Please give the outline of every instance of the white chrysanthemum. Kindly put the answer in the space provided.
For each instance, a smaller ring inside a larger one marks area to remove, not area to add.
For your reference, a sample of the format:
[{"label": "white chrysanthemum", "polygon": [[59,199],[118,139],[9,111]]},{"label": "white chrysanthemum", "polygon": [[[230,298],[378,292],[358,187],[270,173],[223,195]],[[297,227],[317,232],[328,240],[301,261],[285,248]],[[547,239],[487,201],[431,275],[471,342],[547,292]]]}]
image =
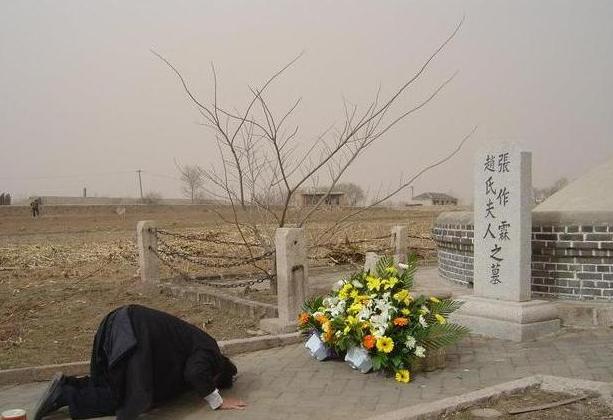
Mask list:
[{"label": "white chrysanthemum", "polygon": [[400,263],[398,263],[399,268],[406,270],[409,267],[408,264]]},{"label": "white chrysanthemum", "polygon": [[336,304],[336,305],[330,308],[330,312],[333,317],[335,317],[341,315],[345,310],[346,305],[346,301],[344,300],[339,300]]},{"label": "white chrysanthemum", "polygon": [[352,285],[357,288],[363,288],[364,286],[363,284],[356,279],[352,281]]},{"label": "white chrysanthemum", "polygon": [[367,320],[371,317],[372,313],[372,312],[368,307],[364,307],[358,312],[357,317],[359,321],[362,321]]},{"label": "white chrysanthemum", "polygon": [[425,328],[429,326],[428,325],[424,317],[422,316],[424,315],[420,315],[419,318],[419,322],[421,326]]},{"label": "white chrysanthemum", "polygon": [[320,316],[322,316],[325,314],[322,312],[318,311],[313,313],[313,317],[316,318]]},{"label": "white chrysanthemum", "polygon": [[383,315],[374,315],[370,317],[371,329],[375,337],[380,337],[384,335],[387,328],[389,319]]},{"label": "white chrysanthemum", "polygon": [[415,349],[415,354],[416,356],[421,358],[425,357],[425,348],[421,346],[416,346]]},{"label": "white chrysanthemum", "polygon": [[408,336],[405,342],[405,344],[408,349],[412,349],[415,347],[416,343],[416,339],[412,336]]},{"label": "white chrysanthemum", "polygon": [[377,299],[375,303],[375,308],[383,313],[384,312],[386,313],[390,311],[393,307],[392,303],[388,300],[384,299]]},{"label": "white chrysanthemum", "polygon": [[338,302],[338,298],[337,297],[333,297],[329,296],[323,299],[323,303],[325,307],[330,307],[334,306]]},{"label": "white chrysanthemum", "polygon": [[430,313],[430,310],[424,305],[422,305],[421,307],[421,311],[422,310],[424,314]]}]

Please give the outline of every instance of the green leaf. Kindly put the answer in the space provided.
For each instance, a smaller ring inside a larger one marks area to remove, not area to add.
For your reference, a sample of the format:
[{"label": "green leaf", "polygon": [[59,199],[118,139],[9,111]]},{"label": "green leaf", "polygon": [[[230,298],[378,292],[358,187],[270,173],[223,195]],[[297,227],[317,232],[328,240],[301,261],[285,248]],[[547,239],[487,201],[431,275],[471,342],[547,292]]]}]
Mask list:
[{"label": "green leaf", "polygon": [[437,313],[445,316],[446,317],[458,309],[462,306],[464,302],[448,299],[443,299],[437,303],[429,302],[429,308],[432,313]]},{"label": "green leaf", "polygon": [[402,358],[403,357],[399,355],[394,357],[391,360],[392,364],[396,370],[400,369],[403,363]]},{"label": "green leaf", "polygon": [[376,354],[372,356],[373,371],[374,370],[380,370],[383,364],[383,357],[377,354]]},{"label": "green leaf", "polygon": [[315,297],[307,298],[303,304],[303,309],[304,311],[312,314],[312,313],[317,312],[319,307],[323,306],[323,299],[325,299],[321,296],[317,296]]},{"label": "green leaf", "polygon": [[469,334],[470,330],[466,327],[456,324],[448,323],[446,324],[434,324],[429,327],[427,336],[420,340],[420,344],[429,350],[434,350],[452,345],[459,341],[460,339]]},{"label": "green leaf", "polygon": [[394,265],[393,257],[389,256],[382,256],[377,263],[375,269],[376,274],[381,278],[385,278],[389,277],[388,272],[387,274],[386,269],[389,267],[393,267]]}]

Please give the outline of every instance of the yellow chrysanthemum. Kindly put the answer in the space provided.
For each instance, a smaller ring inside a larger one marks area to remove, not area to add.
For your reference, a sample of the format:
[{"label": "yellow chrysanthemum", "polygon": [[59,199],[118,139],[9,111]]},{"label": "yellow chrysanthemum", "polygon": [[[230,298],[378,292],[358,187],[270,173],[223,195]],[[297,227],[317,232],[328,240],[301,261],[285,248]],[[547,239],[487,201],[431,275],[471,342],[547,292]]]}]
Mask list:
[{"label": "yellow chrysanthemum", "polygon": [[338,294],[339,298],[343,299],[347,299],[348,298],[353,287],[351,284],[347,283],[343,285],[343,287],[339,290]]},{"label": "yellow chrysanthemum", "polygon": [[407,308],[402,308],[400,312],[404,315],[410,315],[411,311]]},{"label": "yellow chrysanthemum", "polygon": [[348,309],[348,313],[352,314],[356,314],[357,313],[361,310],[363,309],[363,305],[360,303],[353,303]]},{"label": "yellow chrysanthemum", "polygon": [[349,315],[351,316],[347,316],[346,321],[345,319],[346,324],[351,325],[357,325],[358,323],[358,319],[353,316]]},{"label": "yellow chrysanthemum", "polygon": [[444,316],[443,316],[439,314],[435,314],[435,317],[439,324],[445,324],[447,321]]},{"label": "yellow chrysanthemum", "polygon": [[394,266],[390,266],[385,269],[386,272],[390,274],[395,275],[399,272],[398,271]]},{"label": "yellow chrysanthemum", "polygon": [[401,369],[396,372],[395,377],[396,381],[404,383],[408,383],[410,380],[410,372],[405,369]]},{"label": "yellow chrysanthemum", "polygon": [[322,324],[322,330],[325,332],[330,332],[332,327],[330,321],[328,321]]},{"label": "yellow chrysanthemum", "polygon": [[365,304],[366,303],[370,300],[370,297],[367,295],[359,295],[353,300],[357,303]]},{"label": "yellow chrysanthemum", "polygon": [[409,294],[408,290],[404,289],[406,290],[402,290],[394,294],[393,297],[396,301],[401,302],[403,302],[409,295]]},{"label": "yellow chrysanthemum", "polygon": [[440,300],[437,298],[433,296],[431,298],[430,296],[430,301],[432,301],[434,303],[440,303]]},{"label": "yellow chrysanthemum", "polygon": [[405,298],[403,302],[406,306],[410,305],[410,303],[411,303],[413,299],[412,295],[410,295],[410,292],[406,298]]},{"label": "yellow chrysanthemum", "polygon": [[390,277],[390,278],[386,280],[385,279],[383,283],[385,291],[386,290],[391,289],[398,283],[398,279],[395,277]]},{"label": "yellow chrysanthemum", "polygon": [[350,294],[349,296],[353,299],[355,300],[359,295],[359,291],[355,289],[353,289]]},{"label": "yellow chrysanthemum", "polygon": [[393,349],[394,347],[394,343],[392,339],[389,337],[383,336],[379,338],[378,337],[376,344],[377,349],[382,352],[386,353],[390,353]]},{"label": "yellow chrysanthemum", "polygon": [[370,290],[374,290],[379,291],[381,286],[381,279],[372,276],[368,276],[367,279],[367,288]]}]

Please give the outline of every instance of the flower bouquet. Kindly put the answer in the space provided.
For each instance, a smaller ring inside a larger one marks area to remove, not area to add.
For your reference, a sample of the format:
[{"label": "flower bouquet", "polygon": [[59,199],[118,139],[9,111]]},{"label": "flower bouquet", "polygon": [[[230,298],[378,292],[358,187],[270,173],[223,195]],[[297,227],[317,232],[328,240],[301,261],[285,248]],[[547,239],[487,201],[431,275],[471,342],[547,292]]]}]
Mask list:
[{"label": "flower bouquet", "polygon": [[310,335],[308,343],[317,344],[319,353],[311,349],[311,353],[320,360],[335,355],[345,355],[345,360],[362,372],[383,370],[394,375],[398,382],[410,382],[410,370],[431,352],[435,353],[454,343],[468,333],[468,328],[448,322],[448,315],[461,306],[461,302],[424,296],[413,296],[411,292],[417,259],[413,256],[398,269],[391,257],[382,257],[373,272],[362,271],[336,283],[330,295],[307,300],[298,321],[301,330]]}]

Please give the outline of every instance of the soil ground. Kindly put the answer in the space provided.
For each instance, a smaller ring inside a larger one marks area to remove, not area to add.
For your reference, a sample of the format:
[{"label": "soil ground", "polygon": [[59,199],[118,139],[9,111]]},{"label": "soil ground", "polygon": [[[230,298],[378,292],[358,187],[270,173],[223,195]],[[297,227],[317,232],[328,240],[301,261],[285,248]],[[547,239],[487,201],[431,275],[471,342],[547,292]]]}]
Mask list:
[{"label": "soil ground", "polygon": [[[42,217],[33,219],[26,207],[0,207],[0,369],[88,360],[94,332],[103,316],[115,307],[130,303],[143,304],[170,312],[203,328],[219,340],[250,336],[256,327],[255,320],[237,318],[209,306],[201,306],[142,289],[138,282],[135,237],[136,222],[140,220],[155,220],[162,229],[190,234],[205,232],[236,239],[234,226],[223,221],[230,213],[228,209],[213,211],[206,206],[126,206],[124,215],[118,215],[115,206],[46,206],[42,208]],[[394,224],[409,223],[411,236],[428,236],[434,220],[443,208],[401,210],[379,209],[369,210],[356,217],[345,236],[352,239],[385,235]],[[313,229],[325,228],[348,210],[324,211],[318,217]],[[196,275],[219,275],[221,270],[212,268],[196,271],[187,264],[180,267]],[[431,240],[413,239],[411,245],[420,248],[432,247]],[[332,260],[325,256],[312,262],[324,267]],[[236,254],[237,249],[227,248],[214,251]],[[425,249],[422,255],[431,259],[434,253]],[[163,268],[162,274],[167,277],[173,274]],[[205,250],[210,251],[212,245],[204,243]],[[191,250],[190,246],[178,244],[185,250]]]},{"label": "soil ground", "polygon": [[542,410],[512,415],[507,413],[511,410],[517,410],[564,400],[579,396],[560,393],[547,392],[537,388],[524,391],[506,396],[453,413],[441,416],[441,420],[470,420],[484,418],[471,415],[472,410],[483,408],[494,409],[504,414],[496,418],[502,420],[549,420],[572,419],[592,420],[613,419],[613,409],[594,396],[589,396],[585,399],[569,404]]}]

